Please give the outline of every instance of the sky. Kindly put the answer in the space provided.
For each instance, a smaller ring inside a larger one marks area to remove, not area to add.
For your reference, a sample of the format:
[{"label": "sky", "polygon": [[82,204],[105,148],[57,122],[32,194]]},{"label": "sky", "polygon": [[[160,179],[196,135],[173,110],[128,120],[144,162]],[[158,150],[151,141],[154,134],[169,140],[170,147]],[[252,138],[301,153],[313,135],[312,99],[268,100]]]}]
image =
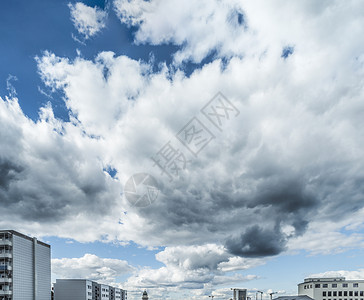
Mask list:
[{"label": "sky", "polygon": [[0,228],[16,230],[47,242],[52,246],[52,283],[58,278],[86,278],[127,289],[129,300],[140,299],[144,288],[152,299],[226,299],[232,296],[231,288],[246,288],[253,299],[259,289],[267,300],[271,291],[283,295],[297,294],[297,284],[309,276],[344,276],[349,279],[364,279],[364,96],[364,22],[362,1],[269,0],[110,0],[106,1],[14,0],[0,3],[0,202],[2,213]]}]

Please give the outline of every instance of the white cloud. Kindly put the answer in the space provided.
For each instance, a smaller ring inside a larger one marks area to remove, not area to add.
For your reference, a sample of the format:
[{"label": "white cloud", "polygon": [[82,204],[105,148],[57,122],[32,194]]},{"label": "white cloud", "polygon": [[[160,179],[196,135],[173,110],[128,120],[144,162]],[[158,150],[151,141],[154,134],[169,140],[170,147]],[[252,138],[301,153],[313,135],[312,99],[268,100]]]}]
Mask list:
[{"label": "white cloud", "polygon": [[[19,106],[17,99],[0,99],[0,135],[3,145],[0,150],[1,177],[0,184],[0,197],[4,204],[3,211],[8,216],[0,221],[2,227],[7,227],[10,222],[13,228],[32,235],[56,235],[75,238],[81,241],[88,241],[101,238],[102,234],[96,229],[108,227],[118,221],[122,211],[109,211],[108,207],[116,205],[118,201],[120,188],[118,183],[103,172],[103,163],[100,157],[99,141],[88,136],[74,122],[63,122],[55,118],[50,105],[41,108],[39,120],[35,122],[26,117]],[[58,227],[62,223],[65,229]],[[98,219],[97,223],[92,219]],[[94,232],[90,231],[94,227]]]},{"label": "white cloud", "polygon": [[81,34],[85,39],[89,39],[91,37],[95,35],[103,29],[106,25],[106,21],[107,13],[104,11],[96,7],[90,7],[86,5],[81,2],[76,2],[78,3],[72,4],[70,2],[69,6],[71,15],[71,19],[73,23],[79,34]]},{"label": "white cloud", "polygon": [[[228,284],[239,283],[257,279],[257,275],[244,275],[236,273],[230,274],[225,273],[220,266],[221,263],[227,262],[235,258],[219,245],[213,244],[209,244],[201,246],[189,246],[167,247],[156,255],[156,259],[165,265],[158,269],[144,268],[136,272],[133,276],[129,277],[124,286],[131,291],[143,288],[147,288],[153,297],[160,295],[161,291],[200,290],[206,293],[210,293],[212,287],[220,286]],[[240,261],[240,265],[235,264],[235,270],[241,270],[261,264],[263,260],[253,259],[246,259],[244,262]]]},{"label": "white cloud", "polygon": [[[103,164],[113,166],[122,185],[132,173],[147,171],[158,177],[159,169],[153,168],[150,158],[165,143],[220,90],[240,109],[240,114],[197,159],[192,159],[185,177],[164,185],[158,201],[147,210],[130,209],[127,215],[122,217],[122,229],[112,230],[120,240],[132,240],[147,246],[214,243],[216,240],[229,241],[230,250],[245,255],[253,255],[262,245],[258,238],[250,239],[255,233],[263,237],[274,236],[261,255],[276,254],[284,250],[285,240],[304,233],[306,226],[317,219],[316,210],[320,209],[320,217],[330,221],[335,215],[344,218],[351,209],[359,204],[361,189],[356,183],[363,174],[359,166],[362,159],[361,144],[363,138],[358,130],[363,122],[357,112],[362,105],[361,68],[355,64],[342,65],[342,61],[353,61],[352,54],[359,53],[357,41],[350,38],[352,50],[345,51],[329,43],[322,43],[314,36],[307,41],[315,45],[315,51],[296,51],[286,60],[280,57],[282,49],[268,48],[264,56],[233,57],[223,69],[220,60],[215,60],[187,77],[180,71],[173,72],[163,65],[159,72],[153,73],[150,65],[108,52],[102,52],[93,62],[79,57],[72,61],[47,52],[37,60],[41,75],[47,86],[64,91],[66,104],[79,127],[92,137],[98,137],[96,144]],[[295,250],[304,245],[297,236]],[[349,203],[342,207],[342,198],[350,198]],[[358,235],[350,245],[362,242]]]},{"label": "white cloud", "polygon": [[[242,6],[232,1],[184,2],[183,8],[175,1],[151,1],[134,2],[115,1],[122,21],[139,26],[136,42],[157,44],[169,42],[184,46],[175,54],[175,63],[186,60],[201,61],[212,49],[218,49],[217,57],[232,57],[228,62],[216,59],[187,76],[180,70],[161,64],[157,72],[153,72],[152,62],[146,63],[103,51],[92,61],[79,56],[73,60],[47,52],[37,59],[40,75],[47,86],[62,92],[70,115],[70,122],[55,119],[51,106],[42,107],[38,121],[32,121],[23,114],[16,99],[1,99],[0,104],[0,173],[0,198],[6,204],[0,225],[4,227],[10,223],[18,230],[37,235],[55,235],[80,241],[113,240],[123,243],[131,241],[146,247],[167,246],[157,257],[165,265],[157,270],[144,268],[135,272],[127,283],[130,288],[164,286],[157,291],[162,294],[166,290],[193,289],[197,295],[227,280],[248,280],[255,277],[228,272],[245,270],[262,263],[270,256],[286,251],[308,250],[312,253],[332,253],[364,245],[360,231],[363,226],[363,133],[363,41],[364,26],[359,2],[350,1],[344,6],[336,1],[275,2],[247,1]],[[123,183],[136,172],[148,172],[160,180],[160,196],[154,204],[144,209],[133,208],[121,196]],[[149,159],[170,139],[186,153],[190,161],[184,173],[171,183]],[[174,136],[194,116],[198,116],[217,137],[195,158],[178,143]],[[217,131],[199,111],[220,90],[240,111],[240,116],[229,121],[222,132]],[[241,9],[247,27],[226,22],[227,17]],[[294,52],[286,60],[281,56],[283,46],[294,45]],[[116,177],[112,178],[103,170],[109,167],[116,168]],[[322,247],[322,238],[330,240],[332,247]]]},{"label": "white cloud", "polygon": [[355,280],[362,279],[364,276],[364,269],[357,269],[359,270],[346,271],[348,270],[329,271],[321,273],[312,274],[307,277],[344,277],[348,280]]},{"label": "white cloud", "polygon": [[78,258],[72,258],[52,259],[52,271],[58,278],[87,279],[93,280],[102,283],[110,284],[116,281],[116,277],[131,272],[135,269],[128,264],[125,260],[102,258],[92,254],[86,254],[82,257]]},{"label": "white cloud", "polygon": [[[138,26],[138,30],[135,36],[135,43],[149,43],[157,45],[165,43],[170,43],[181,46],[180,50],[175,53],[175,63],[191,60],[199,63],[207,56],[215,51],[217,57],[226,57],[237,56],[241,57],[264,56],[267,50],[281,52],[283,46],[294,45],[296,49],[305,53],[320,53],[320,45],[337,47],[336,36],[343,36],[347,39],[355,37],[361,30],[356,21],[361,16],[357,13],[363,8],[363,4],[352,0],[349,5],[343,5],[337,1],[306,1],[302,2],[298,1],[291,2],[281,1],[244,1],[230,0],[226,1],[210,0],[181,2],[177,0],[160,0],[142,1],[114,0],[115,9],[123,23]],[[339,46],[348,51],[347,44]]]}]

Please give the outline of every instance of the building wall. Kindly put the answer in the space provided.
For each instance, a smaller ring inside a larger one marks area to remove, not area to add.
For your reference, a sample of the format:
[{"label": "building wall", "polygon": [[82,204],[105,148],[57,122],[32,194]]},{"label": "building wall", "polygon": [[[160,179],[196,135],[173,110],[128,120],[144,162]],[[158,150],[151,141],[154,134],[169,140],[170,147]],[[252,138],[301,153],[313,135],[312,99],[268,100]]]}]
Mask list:
[{"label": "building wall", "polygon": [[107,285],[103,285],[101,284],[100,288],[101,300],[109,300],[109,286]]},{"label": "building wall", "polygon": [[[80,280],[70,279],[72,280],[64,279],[57,279],[55,284],[54,285],[54,290],[55,300],[84,300],[93,299],[89,297],[88,296],[87,281],[85,280]],[[90,288],[89,291],[93,291]]]},{"label": "building wall", "polygon": [[122,298],[122,290],[118,288],[115,288],[114,291],[114,299],[111,300],[121,300]]},{"label": "building wall", "polygon": [[37,243],[36,248],[36,263],[37,285],[37,300],[50,300],[51,296],[51,259],[51,255],[50,248],[41,244]]},{"label": "building wall", "polygon": [[233,296],[234,300],[246,300],[247,292],[247,290],[245,289],[233,289]]},{"label": "building wall", "polygon": [[33,256],[33,244],[32,240],[25,239],[14,234],[12,235],[13,242],[13,300],[34,300],[34,291]]},{"label": "building wall", "polygon": [[126,291],[121,289],[106,285],[95,282],[90,280],[82,279],[57,279],[54,285],[54,292],[55,300],[115,300],[126,300]]},{"label": "building wall", "polygon": [[304,280],[306,281],[298,285],[298,295],[306,295],[316,300],[364,300],[364,280],[346,280],[342,276],[337,278],[309,278]]}]

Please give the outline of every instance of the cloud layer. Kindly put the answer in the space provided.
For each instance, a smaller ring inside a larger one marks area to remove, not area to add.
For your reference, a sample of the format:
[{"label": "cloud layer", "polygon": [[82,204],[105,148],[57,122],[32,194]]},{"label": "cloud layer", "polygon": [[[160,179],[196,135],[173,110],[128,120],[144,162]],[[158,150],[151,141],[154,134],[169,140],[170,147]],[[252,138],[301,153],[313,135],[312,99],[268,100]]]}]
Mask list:
[{"label": "cloud layer", "polygon": [[[5,211],[0,225],[42,235],[56,235],[86,242],[100,240],[124,243],[131,241],[143,246],[167,246],[156,258],[166,266],[159,269],[140,269],[126,283],[130,288],[143,286],[200,290],[230,282],[255,278],[228,272],[245,270],[283,252],[306,250],[312,253],[334,253],[363,245],[363,197],[364,163],[363,109],[364,40],[357,38],[363,35],[362,3],[350,1],[344,6],[337,1],[276,2],[260,1],[205,1],[184,3],[182,7],[178,1],[130,1],[116,0],[113,5],[121,21],[136,29],[135,42],[155,44],[171,43],[180,46],[174,57],[173,65],[139,61],[107,51],[100,52],[92,61],[79,56],[72,60],[47,51],[36,58],[39,74],[47,87],[62,92],[70,116],[69,121],[54,118],[51,104],[40,109],[39,119],[35,121],[25,117],[15,97],[0,99],[0,199]],[[131,175],[140,172],[151,173],[160,183],[160,195],[154,204],[144,209],[133,207],[122,197],[124,184]],[[215,138],[196,157],[174,137],[194,116],[199,119]],[[188,161],[184,170],[171,182],[150,159],[168,142],[184,154]],[[227,121],[220,132],[200,111],[219,91],[241,112]],[[76,27],[87,39],[103,28],[102,12],[78,3],[70,6]],[[185,74],[184,63],[190,61],[199,63],[205,60],[189,77]],[[323,247],[321,241],[323,237],[331,240],[330,246]],[[109,169],[115,170],[115,177],[108,173]]]},{"label": "cloud layer", "polygon": [[95,255],[91,254],[86,254],[82,257],[78,258],[72,258],[52,259],[52,272],[57,275],[57,278],[65,278],[82,279],[84,278],[96,281],[100,283],[107,283],[115,281],[116,277],[126,273],[130,273],[133,269],[126,261],[122,260],[115,259],[101,258]]}]

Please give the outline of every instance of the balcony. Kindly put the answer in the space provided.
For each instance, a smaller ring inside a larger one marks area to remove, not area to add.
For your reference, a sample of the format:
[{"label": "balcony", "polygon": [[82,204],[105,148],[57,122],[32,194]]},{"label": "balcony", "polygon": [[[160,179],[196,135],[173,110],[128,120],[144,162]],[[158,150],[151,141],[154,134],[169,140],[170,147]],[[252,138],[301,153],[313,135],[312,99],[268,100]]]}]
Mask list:
[{"label": "balcony", "polygon": [[8,295],[12,295],[12,291],[10,290],[0,290],[0,296]]},{"label": "balcony", "polygon": [[0,239],[0,246],[6,245],[11,246],[12,245],[12,241],[8,239]]},{"label": "balcony", "polygon": [[0,283],[11,283],[12,282],[12,278],[1,278],[0,276]]},{"label": "balcony", "polygon": [[0,271],[3,271],[12,270],[12,266],[10,265],[0,265]]},{"label": "balcony", "polygon": [[0,258],[12,258],[12,255],[10,251],[8,252],[4,251],[0,251]]}]

